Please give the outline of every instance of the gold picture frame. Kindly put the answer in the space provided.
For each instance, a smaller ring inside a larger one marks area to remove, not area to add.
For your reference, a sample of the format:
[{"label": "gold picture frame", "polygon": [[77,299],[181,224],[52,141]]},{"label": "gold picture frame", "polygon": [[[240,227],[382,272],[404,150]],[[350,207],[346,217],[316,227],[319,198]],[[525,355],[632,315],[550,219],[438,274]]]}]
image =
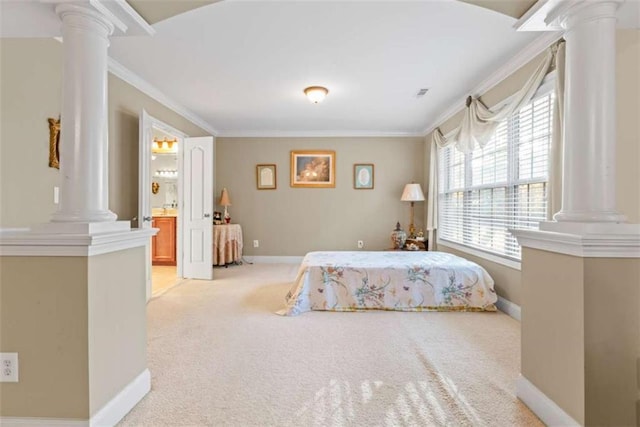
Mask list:
[{"label": "gold picture frame", "polygon": [[353,185],[354,189],[361,190],[370,189],[374,189],[374,164],[370,163],[364,164],[354,164],[354,178]]},{"label": "gold picture frame", "polygon": [[256,167],[256,182],[258,190],[269,190],[277,188],[277,181],[276,164],[258,164]]},{"label": "gold picture frame", "polygon": [[296,188],[335,188],[335,168],[336,156],[335,151],[329,150],[292,150],[291,155],[290,186]]},{"label": "gold picture frame", "polygon": [[60,118],[57,119],[53,118],[48,118],[50,136],[49,143],[49,167],[60,169],[59,158],[60,129]]}]

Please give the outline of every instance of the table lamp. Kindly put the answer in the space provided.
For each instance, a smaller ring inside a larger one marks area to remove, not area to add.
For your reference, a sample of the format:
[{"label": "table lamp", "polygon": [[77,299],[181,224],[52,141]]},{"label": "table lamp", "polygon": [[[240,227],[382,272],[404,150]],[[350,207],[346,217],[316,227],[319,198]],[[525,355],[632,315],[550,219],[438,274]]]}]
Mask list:
[{"label": "table lamp", "polygon": [[411,202],[410,218],[409,235],[410,239],[415,237],[414,214],[414,202],[419,201],[424,201],[425,199],[420,183],[411,183],[405,185],[401,198],[401,201],[407,201]]},{"label": "table lamp", "polygon": [[230,223],[230,217],[228,213],[227,207],[232,205],[231,204],[228,192],[226,188],[223,188],[220,199],[219,204],[224,207],[225,211],[224,212],[225,223]]}]

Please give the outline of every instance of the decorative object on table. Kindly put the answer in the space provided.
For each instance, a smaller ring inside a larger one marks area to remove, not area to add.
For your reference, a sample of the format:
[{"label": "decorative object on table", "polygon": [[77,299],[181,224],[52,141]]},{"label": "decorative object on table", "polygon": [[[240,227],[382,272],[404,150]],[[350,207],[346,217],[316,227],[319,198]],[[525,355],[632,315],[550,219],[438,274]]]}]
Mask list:
[{"label": "decorative object on table", "polygon": [[416,237],[415,239],[407,238],[405,244],[405,248],[403,249],[410,250],[416,250],[426,251],[426,245],[424,239],[420,240]]},{"label": "decorative object on table", "polygon": [[219,205],[224,206],[225,210],[224,211],[224,219],[226,223],[230,223],[231,218],[228,212],[228,211],[227,207],[232,205],[231,204],[228,192],[226,188],[223,188],[221,195],[220,202],[219,200]]},{"label": "decorative object on table", "polygon": [[374,189],[374,164],[354,164],[354,189]]},{"label": "decorative object on table", "polygon": [[290,183],[291,187],[314,188],[335,188],[335,151],[325,150],[295,150],[291,152],[291,160]]},{"label": "decorative object on table", "polygon": [[311,86],[304,89],[303,91],[309,100],[311,102],[315,104],[322,102],[329,92],[327,88],[320,86]]},{"label": "decorative object on table", "polygon": [[415,238],[414,213],[414,202],[419,201],[424,201],[425,199],[424,194],[420,185],[416,183],[405,184],[404,190],[401,197],[401,201],[407,201],[411,202],[410,215],[409,238]]},{"label": "decorative object on table", "polygon": [[416,251],[420,250],[420,247],[415,243],[411,242],[406,244],[405,249],[411,251]]},{"label": "decorative object on table", "polygon": [[157,194],[160,186],[158,182],[152,182],[152,194]]},{"label": "decorative object on table", "polygon": [[277,188],[276,164],[259,164],[256,166],[257,188],[258,190],[275,189]]},{"label": "decorative object on table", "polygon": [[218,211],[215,211],[213,217],[213,222],[215,225],[219,225],[222,224],[222,213]]},{"label": "decorative object on table", "polygon": [[406,233],[401,227],[399,222],[397,222],[395,230],[391,234],[391,240],[393,245],[393,249],[401,249],[404,247],[407,237]]},{"label": "decorative object on table", "polygon": [[59,160],[59,154],[60,132],[60,118],[57,119],[53,118],[48,118],[50,136],[49,143],[49,167],[60,169]]}]

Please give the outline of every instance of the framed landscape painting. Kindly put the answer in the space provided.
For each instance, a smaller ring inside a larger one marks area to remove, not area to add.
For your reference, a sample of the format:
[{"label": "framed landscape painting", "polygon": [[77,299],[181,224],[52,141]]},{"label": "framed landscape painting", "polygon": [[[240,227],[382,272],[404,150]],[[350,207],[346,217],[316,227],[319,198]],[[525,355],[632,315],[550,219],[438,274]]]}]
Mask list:
[{"label": "framed landscape painting", "polygon": [[354,164],[354,189],[374,189],[374,164]]},{"label": "framed landscape painting", "polygon": [[310,188],[335,188],[335,151],[325,150],[295,150],[291,152],[291,187]]}]

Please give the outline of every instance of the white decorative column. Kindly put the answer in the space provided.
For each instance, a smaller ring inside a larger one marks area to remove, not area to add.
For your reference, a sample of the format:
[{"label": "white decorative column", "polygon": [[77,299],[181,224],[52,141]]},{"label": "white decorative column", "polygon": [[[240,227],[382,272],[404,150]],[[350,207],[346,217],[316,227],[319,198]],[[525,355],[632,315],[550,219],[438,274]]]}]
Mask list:
[{"label": "white decorative column", "polygon": [[616,21],[616,12],[621,0],[590,0],[576,3],[564,3],[547,17],[547,22],[557,21],[565,31],[566,49],[564,148],[562,210],[553,216],[556,221],[583,222],[623,222],[627,219],[616,211]]},{"label": "white decorative column", "polygon": [[60,169],[63,176],[60,192],[60,202],[58,211],[52,217],[52,222],[94,223],[99,222],[112,222],[116,220],[116,215],[108,209],[108,132],[107,51],[109,44],[109,36],[114,32],[114,25],[101,14],[85,5],[62,3],[55,8],[62,21],[63,45],[64,60],[62,108],[61,118]]}]

